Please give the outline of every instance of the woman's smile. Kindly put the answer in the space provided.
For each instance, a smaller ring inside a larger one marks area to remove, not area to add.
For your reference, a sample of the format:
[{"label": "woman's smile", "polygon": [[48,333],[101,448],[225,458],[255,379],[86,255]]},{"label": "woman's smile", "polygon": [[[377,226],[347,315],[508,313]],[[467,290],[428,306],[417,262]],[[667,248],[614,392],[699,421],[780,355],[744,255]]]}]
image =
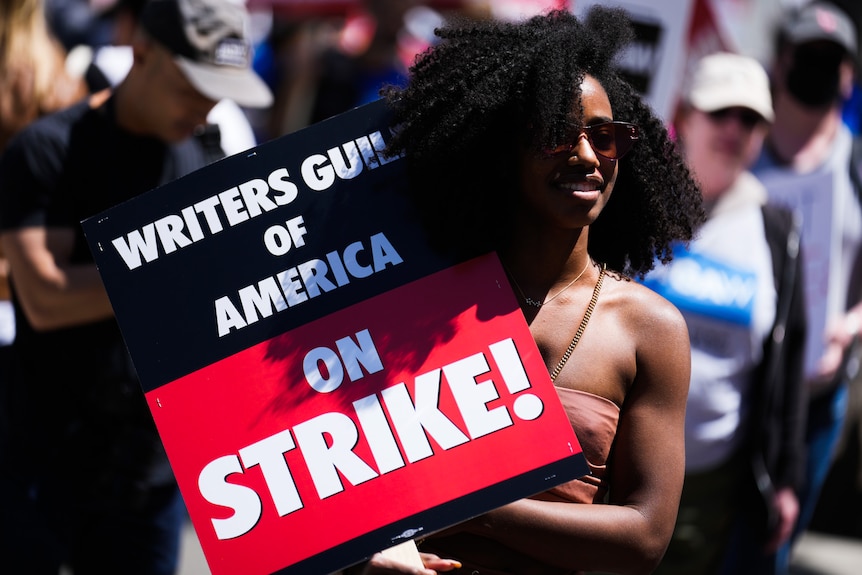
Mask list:
[{"label": "woman's smile", "polygon": [[554,187],[570,194],[575,197],[585,200],[591,200],[595,201],[600,195],[604,186],[604,182],[600,175],[595,175],[585,176],[581,174],[571,174],[565,175],[557,172],[551,182]]}]

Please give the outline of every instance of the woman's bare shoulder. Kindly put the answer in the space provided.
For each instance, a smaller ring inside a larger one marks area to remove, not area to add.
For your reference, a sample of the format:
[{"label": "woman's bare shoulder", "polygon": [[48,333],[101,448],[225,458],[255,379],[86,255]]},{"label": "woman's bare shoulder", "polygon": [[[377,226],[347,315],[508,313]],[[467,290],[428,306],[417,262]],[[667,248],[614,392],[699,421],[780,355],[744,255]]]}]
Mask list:
[{"label": "woman's bare shoulder", "polygon": [[628,323],[651,337],[662,334],[667,336],[683,335],[687,338],[688,332],[684,318],[677,308],[669,301],[651,289],[630,278],[614,272],[608,272],[608,278],[613,286],[614,301],[620,306],[620,312],[624,314]]},{"label": "woman's bare shoulder", "polygon": [[690,344],[688,328],[682,314],[672,303],[651,289],[631,279],[611,274],[613,289],[611,293],[619,320],[625,324],[634,353],[634,374],[631,381],[638,381],[640,390],[656,393],[667,401],[670,397],[676,402],[683,402],[687,393],[690,373]]}]

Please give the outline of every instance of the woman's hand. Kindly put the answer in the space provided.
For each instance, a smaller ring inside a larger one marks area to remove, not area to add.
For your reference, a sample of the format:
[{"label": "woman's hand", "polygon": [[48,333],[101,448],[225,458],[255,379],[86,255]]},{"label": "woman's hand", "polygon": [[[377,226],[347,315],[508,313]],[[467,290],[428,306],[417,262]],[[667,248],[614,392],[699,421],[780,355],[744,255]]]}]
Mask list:
[{"label": "woman's hand", "polygon": [[786,487],[777,491],[773,503],[779,515],[779,522],[774,533],[766,545],[766,551],[771,553],[776,551],[791,535],[795,526],[799,513],[799,504],[795,493],[791,487]]},{"label": "woman's hand", "polygon": [[394,558],[385,556],[380,553],[376,553],[363,568],[361,575],[435,575],[439,572],[447,572],[462,567],[459,561],[443,559],[436,555],[428,553],[420,553],[423,565],[422,567],[412,566],[401,562]]},{"label": "woman's hand", "polygon": [[855,309],[829,322],[824,335],[825,343],[824,351],[818,365],[817,383],[823,382],[827,383],[834,380],[838,371],[842,366],[851,345],[860,334],[862,327],[862,310]]}]

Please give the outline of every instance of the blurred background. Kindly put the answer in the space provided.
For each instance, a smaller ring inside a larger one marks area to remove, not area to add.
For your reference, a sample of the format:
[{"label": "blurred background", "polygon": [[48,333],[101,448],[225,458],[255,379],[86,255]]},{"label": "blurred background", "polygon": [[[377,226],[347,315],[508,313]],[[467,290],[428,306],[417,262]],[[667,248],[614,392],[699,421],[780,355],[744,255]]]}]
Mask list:
[{"label": "blurred background", "polygon": [[[434,29],[452,17],[516,20],[557,7],[582,12],[599,0],[248,0],[255,48],[254,67],[272,88],[276,103],[267,110],[242,110],[253,136],[226,150],[230,154],[294,131],[377,98],[381,85],[402,83],[413,58],[435,42]],[[644,94],[659,115],[670,122],[676,107],[681,82],[688,67],[705,54],[723,49],[752,56],[769,68],[777,25],[784,10],[800,4],[801,0],[613,0],[600,3],[621,6],[631,13],[638,39],[618,63],[633,85]],[[851,414],[809,534],[801,544],[793,563],[797,574],[862,573],[862,482],[860,414],[862,403],[859,380],[852,387]],[[102,68],[112,85],[122,78],[124,64],[116,61],[118,51],[122,9],[139,7],[144,0],[45,0],[50,26],[68,52],[67,67],[83,75],[97,58],[116,60]],[[182,575],[208,574],[192,529],[187,532]],[[858,135],[862,102],[858,83],[844,110],[845,123]],[[859,0],[833,0],[844,7],[860,28],[862,4]]]}]

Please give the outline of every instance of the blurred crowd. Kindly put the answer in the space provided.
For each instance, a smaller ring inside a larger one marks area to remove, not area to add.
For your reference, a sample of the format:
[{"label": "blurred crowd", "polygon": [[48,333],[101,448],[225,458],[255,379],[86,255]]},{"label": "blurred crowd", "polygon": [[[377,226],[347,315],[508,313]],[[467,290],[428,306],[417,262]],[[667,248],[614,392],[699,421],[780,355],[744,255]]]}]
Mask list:
[{"label": "blurred crowd", "polygon": [[[434,28],[446,18],[454,16],[493,17],[495,3],[470,0],[335,0],[284,2],[249,2],[249,34],[254,46],[254,68],[269,85],[275,96],[275,104],[264,110],[245,110],[258,144],[378,98],[378,89],[385,83],[403,83],[408,68],[415,56],[434,42]],[[128,14],[139,12],[144,0],[46,0],[46,12],[51,28],[69,55],[70,68],[84,74],[87,64],[93,60],[114,62],[117,58],[115,47],[128,44]],[[110,76],[116,84],[128,67],[110,65],[114,71]],[[559,2],[533,3],[554,6]]]},{"label": "blurred crowd", "polygon": [[[434,29],[449,18],[466,18],[516,20],[552,9],[565,8],[576,10],[595,1],[545,0],[252,0],[246,3],[250,14],[250,37],[254,45],[254,68],[271,87],[277,100],[267,110],[244,110],[253,128],[256,144],[297,130],[342,111],[378,98],[379,87],[387,82],[402,83],[415,57],[435,42]],[[88,62],[102,52],[101,59],[111,62],[120,57],[110,52],[127,43],[130,30],[127,14],[139,11],[145,0],[45,0],[45,13],[52,33],[69,55],[67,65],[71,73],[85,74]],[[783,13],[804,4],[806,0],[770,0],[766,2],[740,2],[736,0],[691,0],[689,16],[694,20],[705,6],[723,38],[717,46],[755,58],[768,68],[774,53],[774,41]],[[860,129],[862,94],[857,85],[844,106],[844,120],[855,132]],[[123,77],[127,64],[109,64],[109,80],[115,84]],[[861,9],[851,0],[835,0],[856,21]],[[669,91],[679,97],[683,80],[681,74]],[[688,66],[700,54],[694,49],[688,56]],[[624,1],[604,3],[628,7]],[[640,9],[643,2],[634,1],[631,6]]]},{"label": "blurred crowd", "polygon": [[[800,531],[811,529],[862,538],[862,382],[859,377],[859,336],[862,329],[862,159],[855,146],[862,130],[859,29],[862,25],[862,4],[849,0],[810,3],[803,0],[692,0],[693,12],[707,10],[724,37],[716,49],[692,56],[672,93],[675,102],[666,120],[702,186],[709,220],[691,251],[677,254],[677,261],[709,266],[770,295],[751,308],[722,306],[705,311],[701,304],[672,290],[671,267],[645,280],[683,310],[692,335],[693,384],[687,423],[687,473],[680,516],[663,573],[740,573],[739,564],[754,566],[767,556],[771,565],[758,572],[786,572],[789,553]],[[422,0],[375,0],[333,1],[249,0],[247,35],[253,49],[252,70],[271,92],[271,105],[245,104],[208,94],[200,115],[216,136],[220,152],[200,163],[240,152],[379,98],[381,86],[404,84],[415,57],[435,43],[434,29],[453,19],[516,19],[553,8],[578,8],[566,1]],[[0,155],[13,135],[29,122],[122,83],[136,62],[135,35],[146,0],[0,0],[0,127]],[[828,214],[808,214],[800,229],[790,210],[776,215],[760,206],[779,203],[803,211],[784,195],[809,177],[831,184]],[[9,408],[3,381],[16,326],[6,276],[7,263],[0,258],[0,406]],[[767,535],[749,533],[740,523],[741,486],[753,467],[758,489],[771,482],[762,515]],[[42,21],[22,45],[5,26],[25,19]],[[743,6],[758,4],[759,32],[733,35],[734,26],[752,27]],[[769,551],[762,556],[738,542],[765,539]],[[767,46],[744,41],[749,37],[768,38]],[[763,244],[761,250],[752,249],[749,236]],[[6,410],[0,410],[0,425],[7,425]],[[826,277],[815,289],[807,285]],[[752,423],[762,415],[766,425]]]}]

